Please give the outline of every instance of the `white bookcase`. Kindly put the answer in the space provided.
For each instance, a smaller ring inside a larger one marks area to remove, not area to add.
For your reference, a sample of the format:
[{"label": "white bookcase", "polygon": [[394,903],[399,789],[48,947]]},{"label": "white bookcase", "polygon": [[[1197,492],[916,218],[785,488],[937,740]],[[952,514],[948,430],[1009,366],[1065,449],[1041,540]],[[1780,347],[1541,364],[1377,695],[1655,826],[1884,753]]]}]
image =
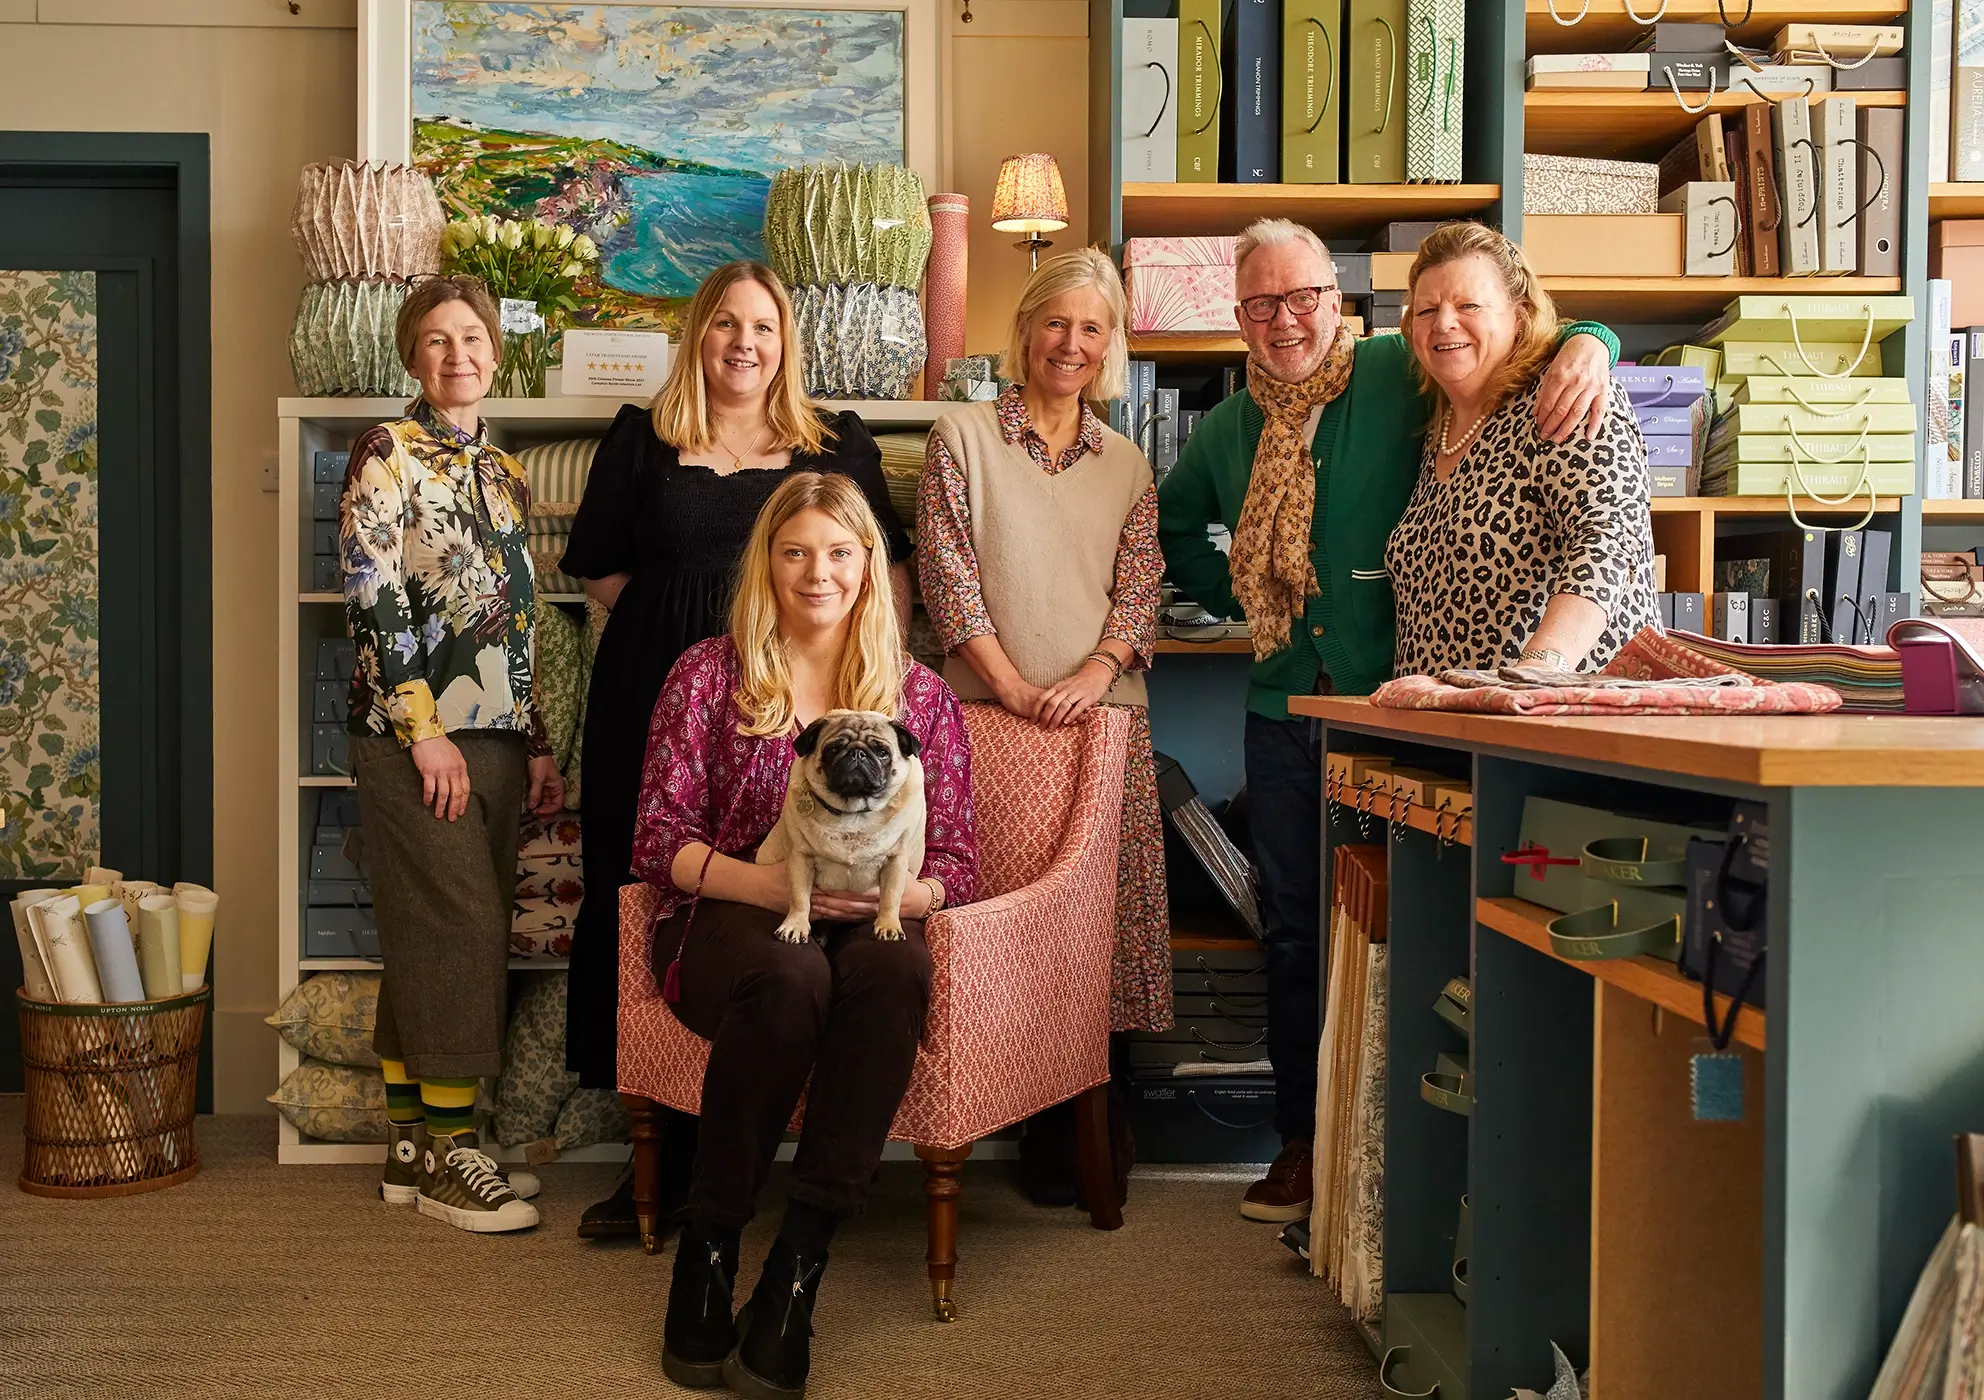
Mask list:
[{"label": "white bookcase", "polygon": [[[280,398],[276,404],[279,421],[280,534],[279,545],[279,712],[289,719],[279,727],[278,780],[278,1002],[305,976],[318,971],[378,969],[380,962],[369,959],[308,959],[301,957],[301,930],[317,798],[322,789],[350,787],[350,779],[309,775],[312,684],[317,640],[346,635],[342,595],[310,589],[312,453],[346,449],[363,428],[401,416],[406,400],[394,398]],[[603,435],[622,405],[613,399],[570,397],[487,401],[483,409],[492,441],[511,452],[541,442]],[[303,1138],[286,1120],[279,1119],[278,1160],[283,1163],[383,1162],[383,1145],[323,1143]],[[953,403],[867,401],[828,405],[857,412],[877,431],[926,429]],[[564,1160],[621,1160],[628,1154],[625,1145],[604,1144],[565,1155]],[[298,1053],[278,1037],[279,1077],[286,1077],[299,1063]],[[563,960],[531,959],[512,962],[513,969],[548,970],[564,966]],[[549,594],[540,600],[552,604],[580,604],[583,595]],[[514,1155],[500,1148],[494,1155],[505,1161]]]}]

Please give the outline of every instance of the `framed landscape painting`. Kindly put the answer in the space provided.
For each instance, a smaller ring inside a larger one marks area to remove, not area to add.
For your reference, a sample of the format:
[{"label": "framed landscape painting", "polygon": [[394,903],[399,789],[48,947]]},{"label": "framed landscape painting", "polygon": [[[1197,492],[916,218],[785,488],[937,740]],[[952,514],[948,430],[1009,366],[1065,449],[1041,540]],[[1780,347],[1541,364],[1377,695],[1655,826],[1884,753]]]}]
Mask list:
[{"label": "framed landscape painting", "polygon": [[359,147],[365,159],[411,161],[432,176],[448,213],[544,219],[589,235],[602,251],[597,286],[583,288],[581,324],[674,329],[687,299],[710,269],[734,258],[763,258],[762,221],[771,176],[779,169],[822,161],[907,165],[938,190],[937,0],[766,0],[692,4],[364,0],[359,40],[363,62]]}]

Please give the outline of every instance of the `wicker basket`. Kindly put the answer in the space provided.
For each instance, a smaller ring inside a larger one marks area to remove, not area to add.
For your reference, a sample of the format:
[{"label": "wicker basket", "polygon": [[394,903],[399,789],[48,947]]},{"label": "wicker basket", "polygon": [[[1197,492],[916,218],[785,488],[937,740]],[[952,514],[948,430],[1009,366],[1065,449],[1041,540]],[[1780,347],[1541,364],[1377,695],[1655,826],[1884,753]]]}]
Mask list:
[{"label": "wicker basket", "polygon": [[141,1003],[72,1004],[38,1001],[18,991],[26,1093],[25,1156],[19,1184],[24,1191],[49,1197],[86,1198],[136,1194],[188,1181],[198,1170],[194,1125],[198,1061],[209,988],[179,996]]}]

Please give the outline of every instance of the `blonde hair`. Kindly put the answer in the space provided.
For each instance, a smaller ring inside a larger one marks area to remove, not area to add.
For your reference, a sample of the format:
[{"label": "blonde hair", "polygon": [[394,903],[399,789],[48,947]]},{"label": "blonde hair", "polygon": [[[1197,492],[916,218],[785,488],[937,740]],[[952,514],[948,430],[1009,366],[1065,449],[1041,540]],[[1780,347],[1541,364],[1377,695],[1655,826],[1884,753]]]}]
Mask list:
[{"label": "blonde hair", "polygon": [[739,660],[741,680],[734,697],[748,736],[787,734],[795,722],[791,672],[786,645],[779,631],[778,606],[772,580],[772,548],[781,528],[807,509],[821,511],[851,533],[867,551],[863,580],[834,680],[830,707],[898,714],[905,667],[904,651],[896,620],[885,535],[865,496],[850,478],[837,473],[800,472],[783,482],[762,507],[740,560],[737,585],[730,610],[730,632]]},{"label": "blonde hair", "polygon": [[1022,290],[999,368],[1000,375],[1022,385],[1026,382],[1033,320],[1049,302],[1068,292],[1093,289],[1102,296],[1112,320],[1109,345],[1102,363],[1082,393],[1091,404],[1101,405],[1124,394],[1128,356],[1126,333],[1127,304],[1120,276],[1108,257],[1094,248],[1081,248],[1049,258],[1033,272]]},{"label": "blonde hair", "polygon": [[[1515,342],[1507,359],[1490,381],[1483,414],[1494,412],[1537,377],[1555,353],[1560,321],[1554,303],[1519,247],[1501,233],[1474,221],[1449,223],[1435,230],[1422,244],[1408,275],[1408,318],[1412,315],[1411,300],[1421,276],[1433,269],[1468,256],[1484,256],[1496,270],[1518,317]],[[1434,422],[1449,408],[1447,397],[1414,354],[1414,369],[1422,391],[1430,400]],[[1410,321],[1406,336],[1410,345]]]},{"label": "blonde hair", "polygon": [[768,293],[778,308],[782,349],[781,363],[770,388],[766,407],[772,436],[768,449],[820,454],[830,435],[804,386],[803,356],[790,297],[776,273],[762,263],[740,259],[721,266],[706,277],[689,302],[683,336],[675,354],[669,377],[650,405],[656,437],[682,451],[701,454],[717,444],[708,413],[708,397],[700,348],[727,292],[740,281],[754,281]]}]

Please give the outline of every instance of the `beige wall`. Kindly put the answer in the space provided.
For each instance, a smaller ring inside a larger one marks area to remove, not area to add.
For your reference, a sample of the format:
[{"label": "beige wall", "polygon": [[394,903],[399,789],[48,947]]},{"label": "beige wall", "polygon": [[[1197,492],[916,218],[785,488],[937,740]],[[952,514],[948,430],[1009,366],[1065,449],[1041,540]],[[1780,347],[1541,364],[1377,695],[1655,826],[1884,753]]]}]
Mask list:
[{"label": "beige wall", "polygon": [[[262,487],[276,448],[275,398],[293,392],[286,338],[303,277],[286,233],[299,166],[353,155],[356,121],[354,8],[350,0],[305,0],[295,18],[281,0],[0,0],[0,129],[207,132],[212,138],[215,881],[225,900],[216,949],[216,1106],[223,1112],[257,1111],[274,1086],[275,1042],[262,1020],[275,1002],[276,720],[266,703],[277,674],[276,498]],[[1070,232],[1055,247],[1075,246],[1086,226],[1086,0],[977,0],[973,25],[958,25],[956,0],[948,0],[947,129],[952,187],[973,199],[969,345],[996,350],[1025,275],[1025,259],[988,222],[998,163],[1008,153],[1046,149],[1060,159],[1072,203]]]},{"label": "beige wall", "polygon": [[275,992],[275,717],[266,701],[277,675],[276,496],[262,490],[263,467],[276,451],[275,398],[295,393],[287,359],[287,333],[303,277],[286,232],[300,165],[351,156],[355,140],[355,35],[351,29],[0,23],[0,128],[20,129],[204,132],[211,136],[212,218],[215,882],[224,897],[215,953],[216,1105],[223,1111],[251,1111],[274,1086],[275,1041],[260,1019],[272,1009]]},{"label": "beige wall", "polygon": [[1070,228],[1053,236],[1052,253],[1083,245],[1088,230],[1088,9],[1086,0],[975,0],[973,24],[957,23],[957,4],[950,5],[952,42],[947,83],[950,99],[951,190],[971,199],[971,222],[967,346],[974,354],[1002,349],[1013,309],[1028,274],[1027,256],[1013,247],[1015,237],[990,228],[992,197],[1001,161],[1008,155],[1039,151],[1056,156],[1070,201]]}]

